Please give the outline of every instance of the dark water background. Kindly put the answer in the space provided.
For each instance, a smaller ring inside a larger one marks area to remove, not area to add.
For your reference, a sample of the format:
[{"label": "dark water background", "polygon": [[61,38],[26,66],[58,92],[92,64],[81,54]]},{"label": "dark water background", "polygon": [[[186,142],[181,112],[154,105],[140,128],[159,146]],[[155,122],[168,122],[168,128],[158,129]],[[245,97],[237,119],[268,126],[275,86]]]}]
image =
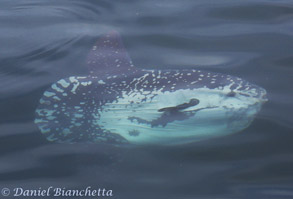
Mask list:
[{"label": "dark water background", "polygon": [[[192,199],[197,198],[258,198],[293,198],[293,88],[293,2],[289,0],[252,0],[213,0],[113,0],[109,1],[103,0],[42,0],[0,0],[0,189],[20,187],[33,189],[46,188],[50,186],[71,188],[102,187],[113,190],[114,198]],[[149,146],[133,148],[124,148],[96,145],[64,145],[48,143],[34,124],[34,112],[43,93],[53,82],[68,76],[86,74],[85,57],[92,44],[100,35],[114,29],[120,32],[135,65],[142,68],[197,68],[239,76],[265,88],[268,93],[269,100],[251,126],[242,132],[224,137],[182,146],[170,147],[159,147]]]}]

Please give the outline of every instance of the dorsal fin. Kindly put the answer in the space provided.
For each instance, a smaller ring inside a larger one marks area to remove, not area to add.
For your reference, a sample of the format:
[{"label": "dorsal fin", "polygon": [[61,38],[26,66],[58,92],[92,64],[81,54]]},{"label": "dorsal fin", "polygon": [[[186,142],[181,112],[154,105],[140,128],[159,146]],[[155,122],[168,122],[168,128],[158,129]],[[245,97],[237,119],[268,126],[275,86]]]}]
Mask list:
[{"label": "dorsal fin", "polygon": [[88,56],[87,61],[88,68],[91,76],[100,77],[98,78],[105,77],[111,75],[127,75],[134,72],[136,70],[132,63],[132,62],[123,44],[119,32],[113,31],[101,36],[96,43],[92,48]]}]

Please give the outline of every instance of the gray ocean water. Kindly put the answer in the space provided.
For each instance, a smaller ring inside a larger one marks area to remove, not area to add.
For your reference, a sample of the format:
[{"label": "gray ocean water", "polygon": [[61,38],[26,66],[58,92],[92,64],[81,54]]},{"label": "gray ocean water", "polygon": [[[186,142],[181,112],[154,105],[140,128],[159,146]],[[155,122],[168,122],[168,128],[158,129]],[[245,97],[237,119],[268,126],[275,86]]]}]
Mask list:
[{"label": "gray ocean water", "polygon": [[[89,186],[93,188],[105,188],[113,190],[113,198],[198,199],[235,199],[239,198],[258,199],[268,199],[293,198],[293,88],[293,2],[289,0],[233,0],[167,0],[82,0],[41,0],[0,0],[0,189],[9,188],[12,193],[14,188],[21,187],[25,189],[46,189],[51,186],[69,189],[83,189]],[[269,99],[250,127],[239,133],[219,138],[186,145],[167,147],[152,146],[121,148],[116,146],[80,144],[59,144],[49,143],[42,135],[34,122],[34,112],[44,91],[54,82],[65,77],[86,74],[85,61],[89,49],[97,38],[111,30],[116,30],[120,33],[135,65],[141,68],[186,68],[201,69],[235,75],[261,86],[267,90]]]}]

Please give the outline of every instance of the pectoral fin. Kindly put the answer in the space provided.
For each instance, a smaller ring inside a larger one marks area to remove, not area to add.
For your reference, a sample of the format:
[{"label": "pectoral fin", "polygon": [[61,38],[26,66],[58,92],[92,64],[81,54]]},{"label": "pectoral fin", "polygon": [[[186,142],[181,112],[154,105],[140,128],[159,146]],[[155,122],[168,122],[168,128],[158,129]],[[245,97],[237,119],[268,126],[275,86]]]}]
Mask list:
[{"label": "pectoral fin", "polygon": [[178,111],[189,108],[190,107],[194,106],[198,104],[199,104],[199,100],[195,98],[191,99],[188,103],[184,103],[176,106],[171,107],[167,107],[159,109],[158,112],[171,112]]}]

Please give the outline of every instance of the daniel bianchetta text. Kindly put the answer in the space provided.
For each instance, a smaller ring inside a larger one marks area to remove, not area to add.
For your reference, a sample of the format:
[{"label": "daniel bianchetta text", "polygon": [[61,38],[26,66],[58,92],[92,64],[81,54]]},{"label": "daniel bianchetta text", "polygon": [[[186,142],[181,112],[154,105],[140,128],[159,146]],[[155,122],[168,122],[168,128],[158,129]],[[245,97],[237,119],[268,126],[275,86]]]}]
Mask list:
[{"label": "daniel bianchetta text", "polygon": [[[113,196],[113,190],[109,189],[101,188],[94,188],[90,186],[87,187],[83,189],[72,189],[61,187],[55,187],[51,186],[47,188],[42,188],[40,187],[36,189],[26,189],[21,187],[17,187],[12,189],[5,188],[3,189],[2,190],[2,195],[4,196],[8,196],[21,197],[33,197],[31,196],[40,197],[44,197],[48,196],[55,197],[65,197],[63,196],[72,197],[109,197]],[[5,192],[3,192],[4,189],[5,189]]]}]

